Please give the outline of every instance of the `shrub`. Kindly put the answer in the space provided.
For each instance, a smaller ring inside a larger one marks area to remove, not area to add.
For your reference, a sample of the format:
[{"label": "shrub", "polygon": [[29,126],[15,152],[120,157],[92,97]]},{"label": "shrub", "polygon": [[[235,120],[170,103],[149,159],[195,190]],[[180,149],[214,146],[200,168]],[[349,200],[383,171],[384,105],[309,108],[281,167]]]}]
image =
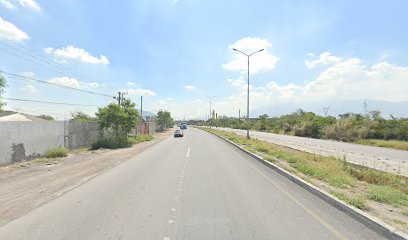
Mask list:
[{"label": "shrub", "polygon": [[49,158],[66,157],[68,154],[68,150],[66,148],[62,147],[57,147],[49,149],[45,152],[45,157],[48,158]]}]

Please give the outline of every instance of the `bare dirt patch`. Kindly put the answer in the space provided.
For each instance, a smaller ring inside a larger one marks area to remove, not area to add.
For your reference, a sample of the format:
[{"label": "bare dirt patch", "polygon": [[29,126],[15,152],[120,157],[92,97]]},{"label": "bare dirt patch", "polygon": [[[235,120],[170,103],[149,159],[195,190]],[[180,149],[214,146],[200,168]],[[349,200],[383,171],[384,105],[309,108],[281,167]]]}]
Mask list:
[{"label": "bare dirt patch", "polygon": [[152,141],[140,143],[128,148],[112,150],[105,149],[93,151],[75,151],[65,158],[53,159],[39,159],[21,162],[6,166],[0,168],[0,226],[1,226],[62,195],[68,191],[88,181],[94,177],[112,168],[125,161],[149,147],[163,140],[171,135],[171,131],[155,134]]}]

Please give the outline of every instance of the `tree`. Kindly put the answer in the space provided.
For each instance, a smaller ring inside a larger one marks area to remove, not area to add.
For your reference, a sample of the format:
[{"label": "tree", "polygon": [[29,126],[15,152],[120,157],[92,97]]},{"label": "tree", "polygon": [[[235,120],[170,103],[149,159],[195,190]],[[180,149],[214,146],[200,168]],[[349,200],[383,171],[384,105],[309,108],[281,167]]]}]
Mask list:
[{"label": "tree", "polygon": [[71,114],[72,118],[74,121],[83,122],[92,122],[97,121],[95,117],[92,117],[87,114],[83,112],[77,111],[79,112],[75,112]]},{"label": "tree", "polygon": [[135,104],[129,100],[124,100],[122,107],[116,104],[112,103],[105,107],[99,108],[96,114],[97,118],[97,122],[99,123],[101,129],[112,129],[114,133],[116,139],[127,140],[127,134],[131,132],[132,128],[136,126],[138,115],[138,111],[134,108]]},{"label": "tree", "polygon": [[0,74],[0,112],[2,109],[2,107],[6,105],[2,100],[2,95],[4,92],[4,90],[7,85],[6,79]]},{"label": "tree", "polygon": [[171,119],[171,115],[170,112],[166,111],[164,111],[160,110],[157,114],[157,122],[159,126],[161,131],[174,125],[174,121],[172,117]]},{"label": "tree", "polygon": [[37,117],[45,120],[54,120],[54,118],[52,116],[48,115],[47,115],[42,114]]}]

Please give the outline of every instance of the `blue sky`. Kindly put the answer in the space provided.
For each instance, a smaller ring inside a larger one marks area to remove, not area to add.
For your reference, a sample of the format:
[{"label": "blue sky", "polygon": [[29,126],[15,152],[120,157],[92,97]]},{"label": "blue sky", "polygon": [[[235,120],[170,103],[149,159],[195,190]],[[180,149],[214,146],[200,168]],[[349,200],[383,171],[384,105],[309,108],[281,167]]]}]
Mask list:
[{"label": "blue sky", "polygon": [[[232,46],[248,52],[264,48],[266,50],[251,57],[250,93],[251,99],[251,117],[263,113],[274,116],[292,112],[299,108],[322,114],[322,108],[330,106],[329,114],[334,115],[347,111],[362,112],[364,98],[368,103],[368,109],[408,118],[408,60],[407,1],[269,1],[265,0],[239,1],[158,0],[140,1],[63,0],[57,1],[22,0],[0,0],[0,70],[77,88],[113,95],[119,90],[128,91],[127,97],[137,100],[144,94],[144,109],[155,112],[160,109],[170,110],[176,118],[205,118],[209,111],[209,101],[205,95],[216,96],[213,100],[213,109],[221,115],[236,116],[239,108],[244,113],[246,108],[246,59],[232,50]],[[8,82],[5,97],[73,103],[104,105],[114,100],[108,98],[11,78],[6,75]],[[10,101],[6,108],[34,114],[43,113],[65,118],[75,111],[95,112],[97,107],[63,106]],[[37,58],[46,59],[47,64],[36,64]]]}]

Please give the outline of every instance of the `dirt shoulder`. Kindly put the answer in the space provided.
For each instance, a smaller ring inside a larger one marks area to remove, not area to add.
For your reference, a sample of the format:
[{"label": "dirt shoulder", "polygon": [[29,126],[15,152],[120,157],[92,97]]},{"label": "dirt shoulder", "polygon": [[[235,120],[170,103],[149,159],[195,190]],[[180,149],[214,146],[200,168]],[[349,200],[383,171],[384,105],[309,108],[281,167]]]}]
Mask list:
[{"label": "dirt shoulder", "polygon": [[88,181],[94,177],[116,166],[129,159],[136,154],[150,147],[172,135],[172,131],[154,134],[154,140],[134,145],[129,148],[112,150],[80,151],[76,153],[71,153],[68,157],[51,160],[41,160],[25,161],[2,167],[0,167],[0,226],[27,213],[36,208],[56,198]]}]

